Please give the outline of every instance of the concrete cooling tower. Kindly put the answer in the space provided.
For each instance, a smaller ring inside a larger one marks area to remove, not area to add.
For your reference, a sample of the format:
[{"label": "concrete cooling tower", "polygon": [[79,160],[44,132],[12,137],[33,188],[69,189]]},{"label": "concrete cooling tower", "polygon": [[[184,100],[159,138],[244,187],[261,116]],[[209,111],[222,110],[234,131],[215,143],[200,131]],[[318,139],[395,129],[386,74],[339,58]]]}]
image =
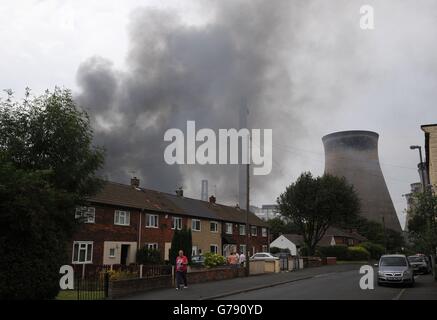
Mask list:
[{"label": "concrete cooling tower", "polygon": [[325,151],[325,172],[340,177],[345,177],[348,182],[353,185],[361,201],[361,216],[369,220],[385,224],[386,228],[401,232],[401,227],[380,166],[378,154],[378,134],[370,131],[344,131],[326,135],[322,139]]}]

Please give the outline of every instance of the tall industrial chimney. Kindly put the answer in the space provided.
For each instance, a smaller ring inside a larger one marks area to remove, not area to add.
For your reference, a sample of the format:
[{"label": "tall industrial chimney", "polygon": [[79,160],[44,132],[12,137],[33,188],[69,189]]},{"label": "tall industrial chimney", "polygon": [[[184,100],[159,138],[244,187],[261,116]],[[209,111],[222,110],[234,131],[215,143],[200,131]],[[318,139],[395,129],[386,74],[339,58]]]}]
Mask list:
[{"label": "tall industrial chimney", "polygon": [[204,201],[208,201],[208,180],[202,180],[201,183],[201,200]]},{"label": "tall industrial chimney", "polygon": [[401,232],[402,230],[380,166],[378,152],[378,134],[370,131],[344,131],[330,134],[323,137],[322,139],[325,151],[325,172],[340,177],[345,177],[348,182],[353,185],[361,201],[361,216],[375,222],[382,224],[384,223],[386,228]]}]

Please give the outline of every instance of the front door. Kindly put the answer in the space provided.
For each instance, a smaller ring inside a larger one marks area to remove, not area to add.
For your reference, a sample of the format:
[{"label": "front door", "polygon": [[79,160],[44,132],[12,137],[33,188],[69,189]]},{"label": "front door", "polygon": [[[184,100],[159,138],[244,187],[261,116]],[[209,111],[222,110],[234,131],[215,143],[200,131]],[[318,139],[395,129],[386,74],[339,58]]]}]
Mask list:
[{"label": "front door", "polygon": [[196,246],[192,246],[192,256],[194,256],[198,255],[198,247]]},{"label": "front door", "polygon": [[121,253],[120,264],[122,265],[126,265],[128,260],[129,250],[130,245],[121,245]]}]

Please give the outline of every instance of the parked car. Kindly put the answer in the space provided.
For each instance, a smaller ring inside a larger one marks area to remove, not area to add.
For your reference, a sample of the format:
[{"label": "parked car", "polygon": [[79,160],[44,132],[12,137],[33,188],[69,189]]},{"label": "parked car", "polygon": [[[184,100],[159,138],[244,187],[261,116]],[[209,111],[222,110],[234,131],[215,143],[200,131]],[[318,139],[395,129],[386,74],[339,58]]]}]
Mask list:
[{"label": "parked car", "polygon": [[205,259],[203,255],[196,255],[191,257],[191,264],[194,266],[203,266],[204,264]]},{"label": "parked car", "polygon": [[377,266],[379,267],[378,274],[378,279],[377,281],[378,285],[387,284],[396,284],[394,283],[406,284],[412,287],[415,284],[413,267],[410,264],[406,256],[404,255],[383,255],[380,259]]},{"label": "parked car", "polygon": [[259,252],[250,257],[250,260],[254,260],[267,261],[279,260],[279,258],[274,256],[270,253],[266,252]]},{"label": "parked car", "polygon": [[409,256],[408,259],[410,263],[413,268],[415,274],[421,273],[422,274],[429,274],[431,271],[431,267],[426,256],[420,255],[415,255],[413,256]]}]

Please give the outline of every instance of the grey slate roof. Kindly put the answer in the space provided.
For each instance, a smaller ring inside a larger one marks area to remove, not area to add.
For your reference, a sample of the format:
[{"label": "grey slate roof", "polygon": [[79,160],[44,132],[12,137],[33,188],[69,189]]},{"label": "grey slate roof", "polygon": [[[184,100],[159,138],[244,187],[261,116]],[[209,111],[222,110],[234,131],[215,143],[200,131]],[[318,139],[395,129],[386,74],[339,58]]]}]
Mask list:
[{"label": "grey slate roof", "polygon": [[[182,215],[220,221],[225,221],[244,224],[246,220],[246,211],[232,206],[228,206],[220,204],[207,202],[191,198],[183,197],[144,188],[136,188],[131,186],[113,182],[105,182],[101,191],[97,194],[89,199],[90,202],[120,206],[158,212]],[[259,218],[253,213],[249,211],[249,224],[258,226],[267,227],[267,223]]]}]

